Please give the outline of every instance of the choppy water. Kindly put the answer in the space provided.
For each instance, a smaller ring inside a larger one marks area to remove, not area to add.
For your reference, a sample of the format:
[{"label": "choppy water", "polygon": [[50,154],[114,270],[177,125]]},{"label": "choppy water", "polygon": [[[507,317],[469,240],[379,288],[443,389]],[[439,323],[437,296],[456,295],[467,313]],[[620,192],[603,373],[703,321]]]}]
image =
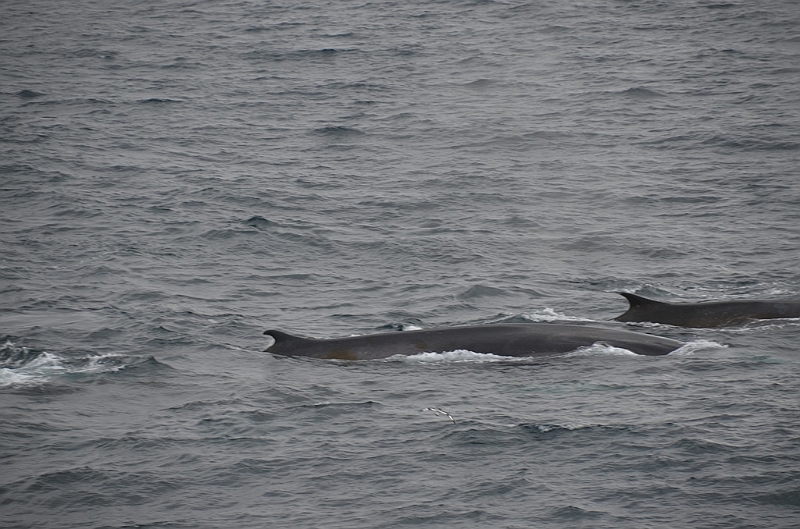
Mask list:
[{"label": "choppy water", "polygon": [[[327,2],[59,2],[7,0],[0,5],[0,338],[0,526],[5,527],[614,527],[796,527],[800,521],[800,322],[785,319],[712,330],[606,322],[626,309],[618,289],[674,300],[800,297],[800,3],[583,1]],[[265,328],[328,337],[395,329],[509,321],[587,321],[668,336],[691,344],[681,354],[649,359],[600,346],[560,357],[511,362],[465,351],[359,364],[277,358],[263,352]]]}]

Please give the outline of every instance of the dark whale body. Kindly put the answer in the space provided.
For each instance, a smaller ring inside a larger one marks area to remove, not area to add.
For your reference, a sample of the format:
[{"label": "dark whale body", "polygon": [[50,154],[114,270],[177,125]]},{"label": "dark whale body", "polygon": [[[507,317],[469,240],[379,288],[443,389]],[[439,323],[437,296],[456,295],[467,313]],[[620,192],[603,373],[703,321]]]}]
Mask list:
[{"label": "dark whale body", "polygon": [[759,301],[753,300],[713,301],[694,303],[669,303],[657,301],[633,294],[620,292],[631,303],[628,311],[613,319],[623,322],[650,322],[697,328],[708,327],[715,327],[740,324],[753,319],[794,318],[800,317],[800,301]]},{"label": "dark whale body", "polygon": [[641,355],[665,355],[684,345],[678,341],[642,333],[572,324],[538,323],[518,323],[514,324],[493,324],[413,331],[393,332],[333,339],[316,339],[296,337],[279,331],[269,330],[264,333],[276,341],[265,350],[278,355],[348,360],[365,360],[385,358],[396,355],[413,355],[425,352],[437,353],[460,350],[514,357],[544,356],[565,353],[600,342],[611,346],[625,349]]}]

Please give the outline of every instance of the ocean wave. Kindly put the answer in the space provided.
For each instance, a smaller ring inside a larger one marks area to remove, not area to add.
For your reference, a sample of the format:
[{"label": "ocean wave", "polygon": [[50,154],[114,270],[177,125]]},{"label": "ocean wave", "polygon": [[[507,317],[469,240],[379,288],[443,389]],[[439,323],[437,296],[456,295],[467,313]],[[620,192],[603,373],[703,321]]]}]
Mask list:
[{"label": "ocean wave", "polygon": [[754,320],[746,323],[739,327],[731,327],[725,328],[726,332],[734,334],[747,334],[761,332],[769,332],[786,328],[787,327],[796,327],[800,326],[800,318],[775,318],[777,319],[761,320]]}]

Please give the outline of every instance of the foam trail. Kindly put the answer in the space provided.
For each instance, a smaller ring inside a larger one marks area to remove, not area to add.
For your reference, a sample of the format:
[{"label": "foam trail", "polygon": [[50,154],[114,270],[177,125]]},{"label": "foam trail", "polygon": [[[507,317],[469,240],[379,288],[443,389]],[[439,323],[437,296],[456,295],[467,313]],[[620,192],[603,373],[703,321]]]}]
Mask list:
[{"label": "foam trail", "polygon": [[698,351],[712,349],[723,349],[729,347],[726,345],[720,344],[716,342],[708,340],[698,340],[689,342],[678,349],[668,354],[668,356],[690,356]]}]

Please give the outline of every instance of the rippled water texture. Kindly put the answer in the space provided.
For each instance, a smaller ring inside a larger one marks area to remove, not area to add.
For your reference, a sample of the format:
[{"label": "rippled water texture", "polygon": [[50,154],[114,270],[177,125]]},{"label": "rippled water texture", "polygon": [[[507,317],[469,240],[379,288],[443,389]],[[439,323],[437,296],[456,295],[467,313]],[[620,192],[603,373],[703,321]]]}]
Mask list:
[{"label": "rippled water texture", "polygon": [[[800,298],[800,2],[499,1],[311,2],[224,1],[62,2],[6,0],[0,4],[0,522],[2,528],[432,527],[796,527],[800,519],[799,320],[769,320],[710,330],[609,321],[628,307],[619,290],[670,301]],[[532,321],[587,323],[666,336],[689,344],[673,355],[648,359],[600,344],[557,357],[511,361],[468,350],[359,363],[283,358],[265,353],[267,328],[318,338],[472,324]]]}]

